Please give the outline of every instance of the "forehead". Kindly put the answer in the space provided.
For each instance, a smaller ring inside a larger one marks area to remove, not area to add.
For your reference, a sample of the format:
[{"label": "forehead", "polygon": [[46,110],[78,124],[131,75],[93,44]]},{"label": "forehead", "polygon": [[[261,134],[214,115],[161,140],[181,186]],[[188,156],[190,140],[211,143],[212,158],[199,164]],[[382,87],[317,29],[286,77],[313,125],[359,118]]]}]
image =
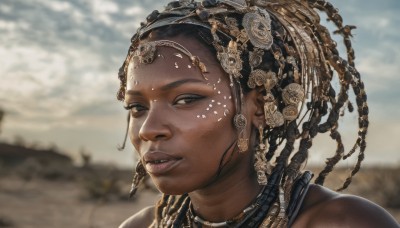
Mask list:
[{"label": "forehead", "polygon": [[[127,84],[129,89],[132,80],[138,81],[159,80],[175,80],[185,78],[189,78],[202,79],[207,81],[203,76],[199,67],[193,64],[188,55],[182,52],[177,48],[167,46],[157,45],[155,55],[153,62],[149,64],[139,63],[138,57],[133,57],[129,63],[127,71]],[[178,36],[167,40],[175,42],[183,47],[193,55],[198,57],[205,65],[208,72],[203,75],[210,80],[217,80],[220,78],[228,78],[216,57],[204,44],[194,38],[190,38],[185,36]]]}]

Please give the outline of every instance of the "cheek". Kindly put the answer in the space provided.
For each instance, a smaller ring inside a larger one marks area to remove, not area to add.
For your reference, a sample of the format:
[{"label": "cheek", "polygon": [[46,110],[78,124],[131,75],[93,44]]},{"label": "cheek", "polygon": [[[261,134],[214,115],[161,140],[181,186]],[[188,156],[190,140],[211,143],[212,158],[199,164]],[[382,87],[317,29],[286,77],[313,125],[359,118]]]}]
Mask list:
[{"label": "cheek", "polygon": [[139,151],[140,145],[139,133],[140,127],[141,125],[139,120],[135,119],[134,119],[131,117],[130,119],[128,132],[129,134],[129,138],[132,144],[137,152],[140,153],[140,149]]},{"label": "cheek", "polygon": [[207,119],[215,120],[216,123],[224,120],[222,119],[230,118],[231,113],[233,113],[234,108],[230,89],[225,84],[225,86],[221,83],[221,79],[219,79],[212,83],[206,83],[211,87],[212,87],[215,92],[214,98],[209,100],[207,104],[205,105],[204,109],[196,113],[196,118],[200,120],[209,120]]}]

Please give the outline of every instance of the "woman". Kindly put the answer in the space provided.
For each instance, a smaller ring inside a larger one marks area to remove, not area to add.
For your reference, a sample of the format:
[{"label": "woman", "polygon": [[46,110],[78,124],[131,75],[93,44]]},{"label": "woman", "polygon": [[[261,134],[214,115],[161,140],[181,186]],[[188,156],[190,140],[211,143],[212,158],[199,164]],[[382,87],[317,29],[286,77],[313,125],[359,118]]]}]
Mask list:
[{"label": "woman", "polygon": [[[351,175],[345,182],[340,190],[346,188],[350,184],[352,176],[359,170],[366,144],[365,139],[368,127],[368,108],[363,83],[354,65],[354,54],[350,40],[352,26],[343,26],[341,17],[333,6],[325,1],[246,0],[209,0],[201,2],[183,0],[169,3],[164,12],[153,11],[134,36],[126,59],[119,73],[121,84],[118,97],[130,112],[129,131],[130,139],[140,156],[133,183],[132,194],[134,194],[141,179],[148,174],[163,195],[156,206],[144,209],[124,222],[120,227],[398,227],[397,222],[380,207],[362,198],[338,194],[321,186],[326,176],[341,159],[345,159],[358,151],[358,161]],[[317,185],[309,184],[313,174],[301,171],[315,135],[327,133],[337,142],[336,154],[328,160],[327,165],[315,180]],[[345,108],[352,112],[353,106],[349,99],[350,87],[355,96],[359,120],[358,138],[350,152],[345,153],[338,127],[338,119]],[[319,17],[314,8],[324,11],[339,29],[335,32],[343,35],[347,53],[347,60],[342,59],[327,29],[319,24]],[[340,83],[337,89],[334,84],[335,80]]]}]

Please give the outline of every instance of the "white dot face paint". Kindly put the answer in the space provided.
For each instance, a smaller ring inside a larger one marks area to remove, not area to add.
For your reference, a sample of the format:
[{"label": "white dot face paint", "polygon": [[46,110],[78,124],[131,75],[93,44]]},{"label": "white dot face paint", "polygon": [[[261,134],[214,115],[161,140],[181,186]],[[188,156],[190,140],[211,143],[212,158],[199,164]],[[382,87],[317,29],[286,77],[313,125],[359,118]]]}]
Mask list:
[{"label": "white dot face paint", "polygon": [[174,55],[179,58],[183,58],[182,54],[178,53],[175,53]]},{"label": "white dot face paint", "polygon": [[188,65],[188,68],[191,69],[193,67],[190,65]]},{"label": "white dot face paint", "polygon": [[223,114],[225,115],[223,116],[227,116],[229,114],[229,110],[227,109],[225,109]]},{"label": "white dot face paint", "polygon": [[175,68],[179,68],[178,64],[177,63],[176,61],[174,65],[175,65]]},{"label": "white dot face paint", "polygon": [[[221,85],[222,79],[220,78],[219,77],[217,81],[207,83],[207,85],[211,87],[215,92],[215,98],[217,99],[211,99],[205,110],[205,114],[200,113],[195,116],[199,119],[205,119],[208,117],[212,119],[214,119],[218,122],[222,121],[225,117],[229,116],[230,112],[227,107],[228,107],[227,102],[223,102],[224,100],[226,101],[232,97],[227,95],[229,94],[223,94],[223,91],[218,87]],[[208,114],[213,114],[211,115]]]}]

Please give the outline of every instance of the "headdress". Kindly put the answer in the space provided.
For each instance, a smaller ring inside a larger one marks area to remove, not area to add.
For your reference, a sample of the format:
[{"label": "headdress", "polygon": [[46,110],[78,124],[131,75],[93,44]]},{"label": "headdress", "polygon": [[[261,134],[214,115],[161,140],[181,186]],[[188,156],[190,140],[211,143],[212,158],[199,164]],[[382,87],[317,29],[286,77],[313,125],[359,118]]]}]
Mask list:
[{"label": "headdress", "polygon": [[[120,101],[124,98],[127,67],[131,58],[136,56],[142,40],[151,32],[167,26],[187,25],[209,30],[211,38],[210,44],[216,50],[216,56],[225,72],[229,75],[231,83],[237,102],[237,121],[242,129],[246,121],[241,116],[241,97],[244,92],[257,87],[264,88],[264,107],[266,128],[260,130],[259,149],[265,151],[261,160],[269,162],[276,156],[275,166],[268,174],[279,186],[279,208],[285,208],[282,200],[288,202],[290,195],[288,191],[299,176],[300,167],[307,158],[308,150],[311,146],[313,138],[320,133],[330,132],[330,137],[338,143],[334,156],[327,160],[327,164],[316,179],[316,183],[323,184],[326,176],[339,161],[350,156],[359,148],[358,160],[355,167],[341,189],[345,188],[350,184],[352,176],[359,170],[366,146],[365,139],[368,126],[368,110],[364,85],[354,65],[354,51],[351,45],[351,31],[355,26],[344,26],[338,10],[325,0],[206,0],[199,2],[188,0],[170,2],[163,12],[154,11],[141,26],[132,38],[128,56],[119,73],[121,86],[117,96]],[[350,112],[354,109],[348,94],[350,86],[352,88],[357,106],[359,126],[358,137],[350,152],[345,154],[344,148],[338,128],[338,120],[346,107]],[[337,27],[334,33],[342,35],[347,52],[347,59],[340,57],[336,43],[330,36],[330,32],[320,24],[320,18],[315,9],[322,10]],[[339,93],[336,95],[334,81],[337,76],[339,83]],[[299,150],[293,154],[295,141],[299,141]],[[280,153],[275,154],[280,143],[285,143]],[[246,150],[246,139],[239,137],[244,140],[239,146]]]}]

